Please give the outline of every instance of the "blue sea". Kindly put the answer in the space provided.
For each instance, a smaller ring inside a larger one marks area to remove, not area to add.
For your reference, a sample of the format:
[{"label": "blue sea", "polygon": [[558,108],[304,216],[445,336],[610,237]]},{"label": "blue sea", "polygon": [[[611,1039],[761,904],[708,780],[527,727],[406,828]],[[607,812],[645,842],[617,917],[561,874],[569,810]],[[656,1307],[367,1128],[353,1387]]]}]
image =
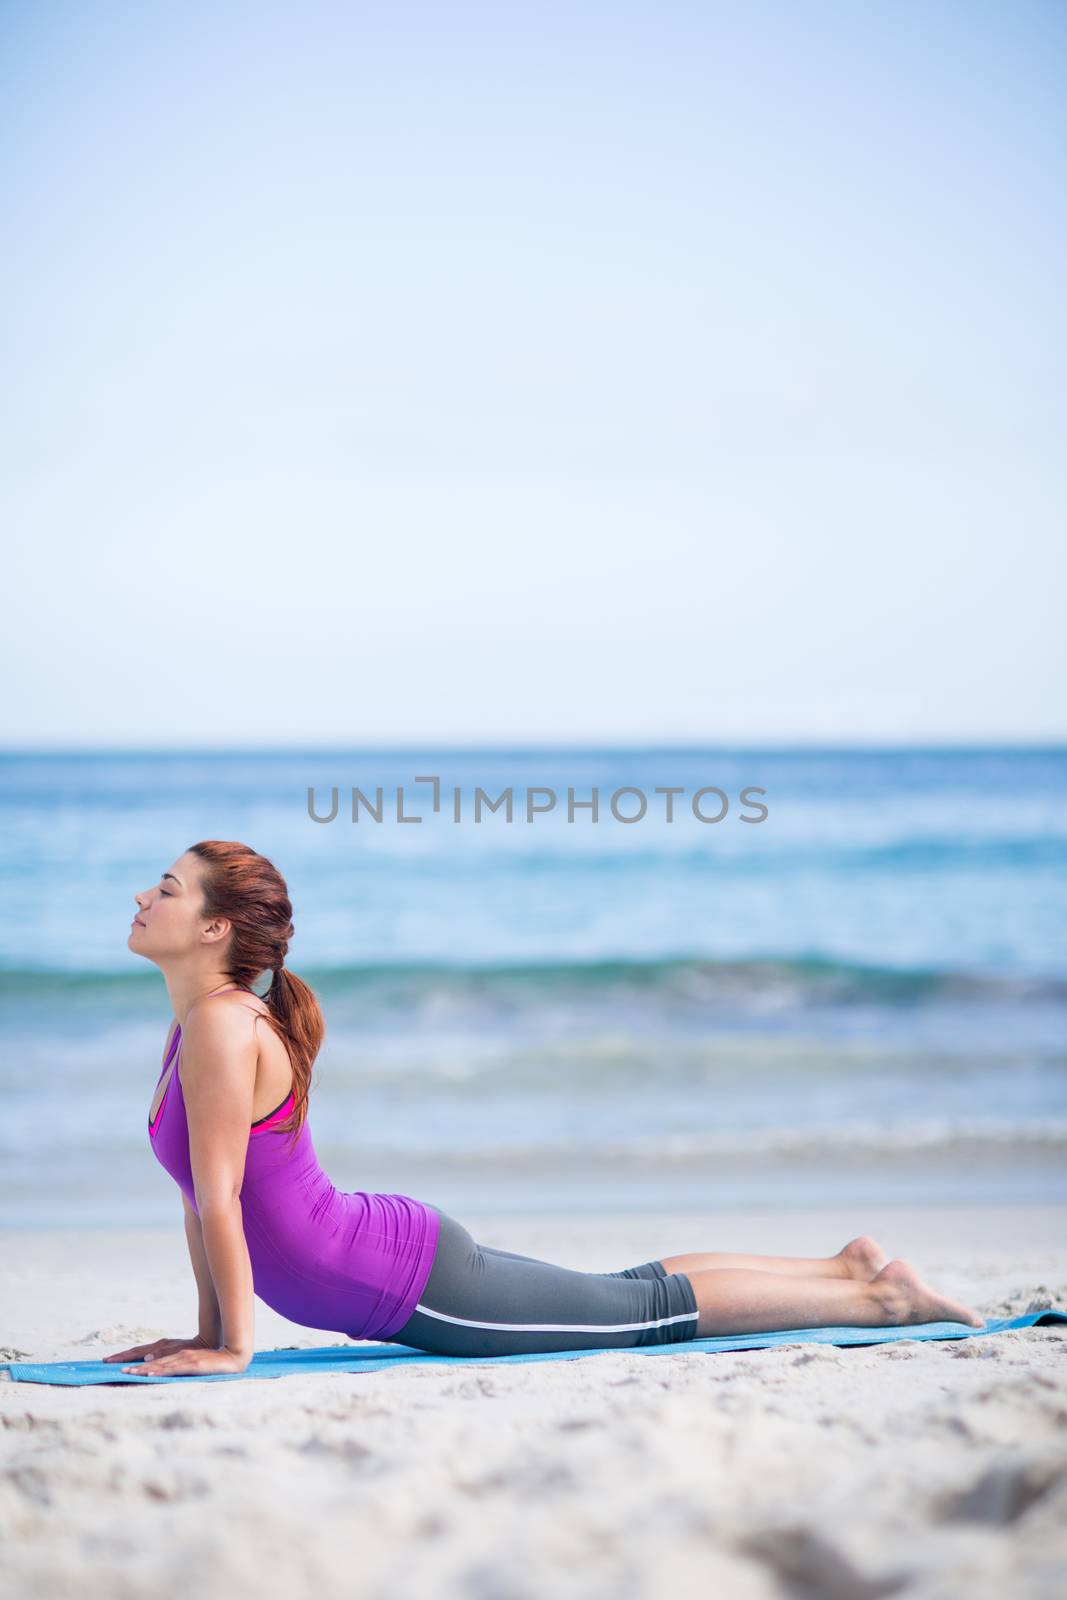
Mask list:
[{"label": "blue sea", "polygon": [[318,1156],[339,1188],[404,1192],[458,1214],[838,1205],[1064,1201],[1067,1182],[1067,749],[910,750],[556,749],[423,749],[232,752],[65,752],[0,755],[0,1045],[0,1224],[17,1227],[166,1225],[180,1215],[180,1196],[150,1152],[145,1124],[171,1014],[162,974],[126,946],[135,896],[198,838],[240,838],[273,859],[287,880],[295,914],[288,964],[316,988],[327,1022],[309,1109]]}]

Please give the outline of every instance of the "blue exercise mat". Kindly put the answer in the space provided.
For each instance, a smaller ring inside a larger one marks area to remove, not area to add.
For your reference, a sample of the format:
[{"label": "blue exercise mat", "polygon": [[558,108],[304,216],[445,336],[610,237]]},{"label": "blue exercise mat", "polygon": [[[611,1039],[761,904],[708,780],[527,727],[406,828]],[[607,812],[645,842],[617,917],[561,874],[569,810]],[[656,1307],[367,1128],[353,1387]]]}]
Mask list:
[{"label": "blue exercise mat", "polygon": [[492,1364],[562,1360],[617,1353],[653,1355],[757,1349],[796,1343],[819,1343],[843,1346],[879,1344],[893,1340],[946,1340],[981,1336],[1043,1324],[1067,1324],[1067,1312],[1050,1309],[1006,1319],[992,1319],[979,1329],[955,1321],[879,1328],[839,1326],[711,1337],[670,1344],[501,1355],[452,1357],[432,1354],[410,1346],[386,1343],[351,1344],[302,1349],[280,1349],[255,1353],[247,1369],[242,1373],[166,1376],[128,1374],[98,1358],[78,1362],[0,1363],[0,1374],[6,1369],[12,1380],[57,1385],[175,1383],[230,1381],[254,1378],[278,1378],[302,1373],[343,1372],[359,1373],[398,1368],[406,1364]]}]

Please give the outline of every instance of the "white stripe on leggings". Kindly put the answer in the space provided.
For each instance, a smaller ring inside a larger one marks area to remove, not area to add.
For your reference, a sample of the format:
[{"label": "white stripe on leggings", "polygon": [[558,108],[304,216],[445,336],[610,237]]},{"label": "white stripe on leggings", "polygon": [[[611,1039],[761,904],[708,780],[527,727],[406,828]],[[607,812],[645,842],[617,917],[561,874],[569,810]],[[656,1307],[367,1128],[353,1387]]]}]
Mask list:
[{"label": "white stripe on leggings", "polygon": [[671,1316],[666,1318],[625,1324],[610,1325],[538,1324],[512,1324],[459,1318],[435,1311],[420,1303],[414,1309],[429,1317],[459,1325],[477,1328],[511,1331],[535,1331],[586,1332],[595,1333],[638,1330],[669,1325],[699,1318],[699,1311]]}]

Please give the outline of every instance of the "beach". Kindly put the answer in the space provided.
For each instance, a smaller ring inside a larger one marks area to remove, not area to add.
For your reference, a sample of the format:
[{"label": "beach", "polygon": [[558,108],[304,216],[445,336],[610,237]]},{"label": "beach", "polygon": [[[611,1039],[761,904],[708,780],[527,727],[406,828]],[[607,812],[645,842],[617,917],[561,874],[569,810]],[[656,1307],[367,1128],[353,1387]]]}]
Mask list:
[{"label": "beach", "polygon": [[[0,867],[11,909],[0,928],[0,1360],[84,1360],[196,1329],[196,1296],[175,1182],[154,1158],[146,1124],[173,1010],[161,973],[125,948],[132,899],[192,837],[249,839],[289,875],[297,932],[287,964],[313,987],[327,1027],[312,1079],[308,1117],[318,1161],[337,1189],[403,1194],[441,1206],[484,1244],[596,1272],[703,1249],[822,1257],[864,1232],[946,1294],[993,1318],[1067,1305],[1067,940],[1067,759],[1063,752],[633,752],[393,754],[68,754],[0,759]],[[402,1370],[76,1388],[0,1381],[0,1596],[163,1597],[190,1588],[215,1596],[479,1600],[921,1596],[926,1600],[1059,1596],[1067,1560],[1067,1336],[1050,1325],[937,1343],[911,1339],[851,1348],[800,1342],[747,1352],[615,1351],[562,1361],[403,1365]],[[306,786],[356,781],[369,792],[433,771],[462,790],[464,819],[478,786],[640,787],[762,784],[773,810],[765,826],[568,824],[564,806],[531,825],[453,823],[451,802],[417,827],[317,826],[305,814]],[[344,1343],[338,1334],[294,1326],[256,1301],[256,1350]],[[69,892],[72,860],[93,863],[82,893]]]},{"label": "beach", "polygon": [[[405,1367],[404,1371],[77,1388],[0,1381],[2,1594],[168,1597],[180,1588],[216,1595],[437,1596],[475,1600],[702,1595],[859,1597],[896,1593],[941,1599],[1060,1595],[1067,1550],[1067,1330],[1050,1325],[967,1339],[840,1348],[798,1343],[765,1350],[705,1353],[600,1352],[576,1361]],[[480,1242],[594,1271],[694,1249],[825,1255],[866,1231],[937,1287],[994,1318],[1067,1303],[1067,1207],[1002,1205],[748,1210],[579,1216],[455,1213]],[[18,1229],[1,1234],[4,1359],[80,1360],[195,1330],[195,1294],[180,1218],[172,1229]],[[256,1301],[256,1350],[346,1341],[289,1323]]]}]

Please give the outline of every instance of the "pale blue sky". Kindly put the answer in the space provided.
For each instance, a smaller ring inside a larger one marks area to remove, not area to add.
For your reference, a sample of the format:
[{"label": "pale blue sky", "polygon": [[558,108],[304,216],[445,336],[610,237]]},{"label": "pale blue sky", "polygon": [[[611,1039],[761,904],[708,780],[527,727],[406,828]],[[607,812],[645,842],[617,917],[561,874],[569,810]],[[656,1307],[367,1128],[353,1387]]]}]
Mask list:
[{"label": "pale blue sky", "polygon": [[1065,7],[1051,4],[258,4],[8,4],[0,10],[0,106],[5,220],[0,475],[9,545],[0,744],[230,745],[312,742],[973,741],[1067,737],[1063,641]]}]

